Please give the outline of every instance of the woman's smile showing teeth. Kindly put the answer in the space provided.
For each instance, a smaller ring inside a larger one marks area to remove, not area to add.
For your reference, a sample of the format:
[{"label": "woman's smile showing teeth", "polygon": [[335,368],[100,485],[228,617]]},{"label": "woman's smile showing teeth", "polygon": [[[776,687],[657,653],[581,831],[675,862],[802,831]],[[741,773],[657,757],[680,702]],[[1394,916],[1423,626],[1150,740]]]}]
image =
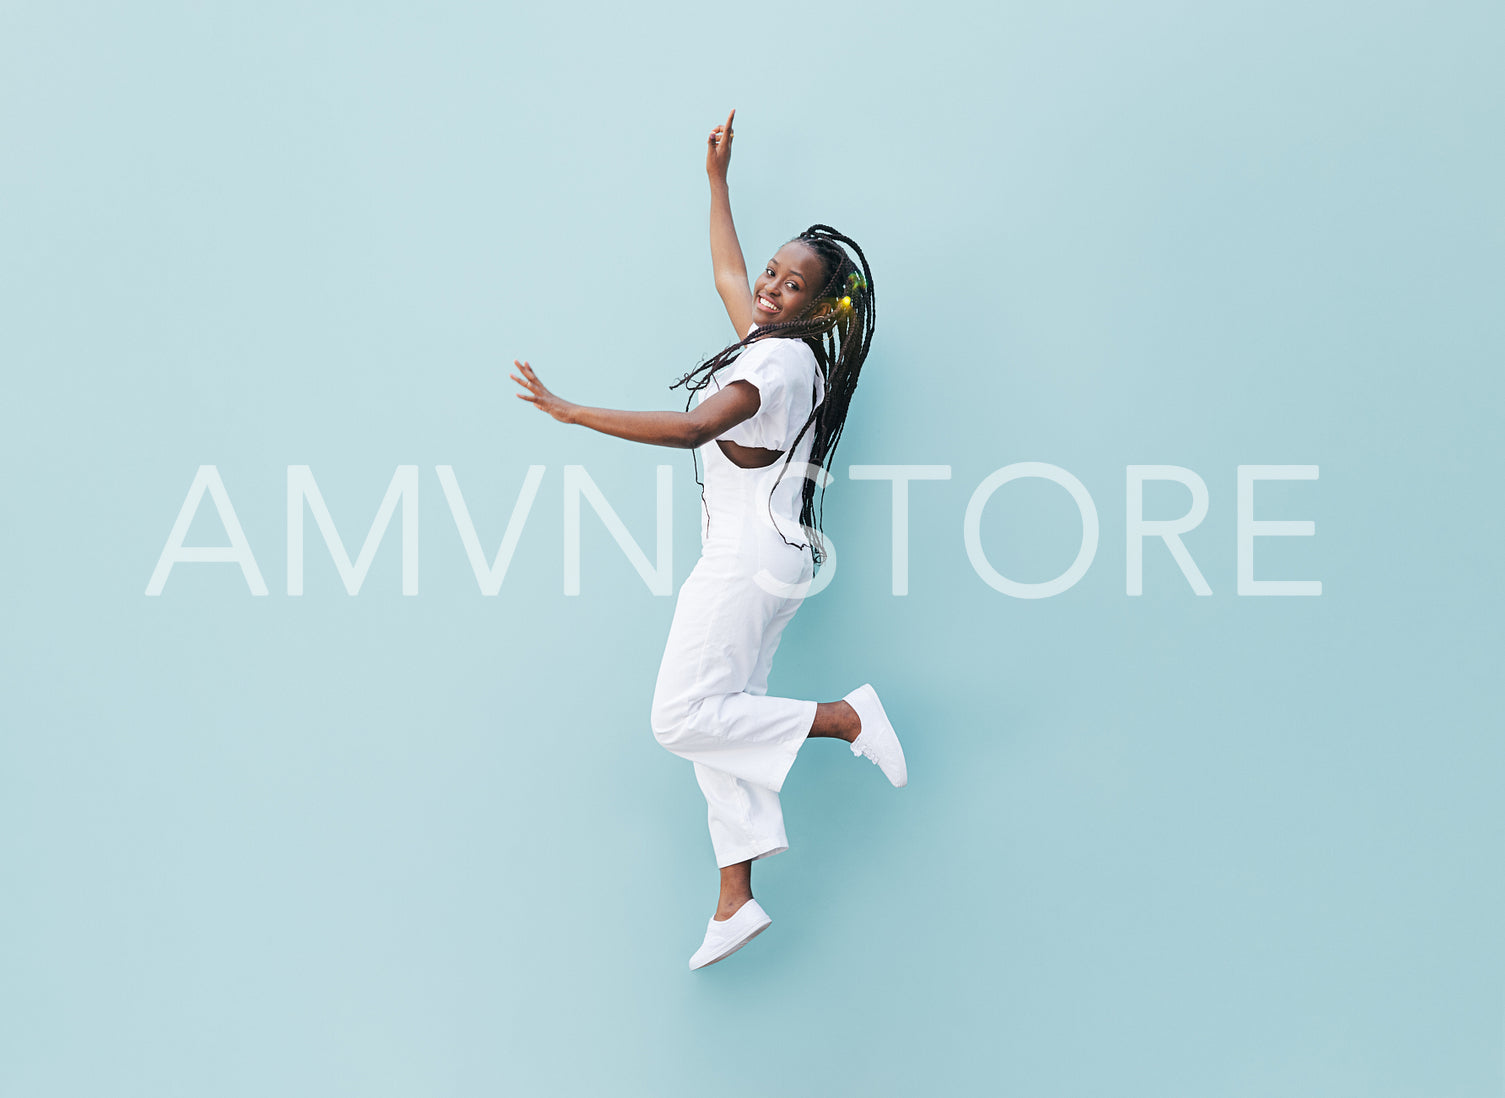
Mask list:
[{"label": "woman's smile showing teeth", "polygon": [[812,305],[811,298],[816,289],[808,276],[825,274],[820,257],[803,241],[789,241],[765,265],[763,270],[751,287],[754,319],[760,318],[764,322],[784,324],[806,316]]}]

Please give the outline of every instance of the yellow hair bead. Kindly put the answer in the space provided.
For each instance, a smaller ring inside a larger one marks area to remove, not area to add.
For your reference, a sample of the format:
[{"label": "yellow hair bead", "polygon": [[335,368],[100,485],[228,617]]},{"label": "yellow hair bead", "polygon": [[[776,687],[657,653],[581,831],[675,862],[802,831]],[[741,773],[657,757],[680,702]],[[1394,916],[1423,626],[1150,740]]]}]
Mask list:
[{"label": "yellow hair bead", "polygon": [[850,310],[852,306],[851,298],[848,296],[843,296],[838,303],[838,309],[843,312]]}]

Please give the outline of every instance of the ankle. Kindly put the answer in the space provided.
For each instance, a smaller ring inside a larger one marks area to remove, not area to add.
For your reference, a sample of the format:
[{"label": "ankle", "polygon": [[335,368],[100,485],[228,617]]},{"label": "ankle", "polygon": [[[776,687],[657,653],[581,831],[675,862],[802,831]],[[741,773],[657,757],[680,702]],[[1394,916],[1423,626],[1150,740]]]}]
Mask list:
[{"label": "ankle", "polygon": [[855,709],[845,699],[834,702],[825,702],[817,703],[817,714],[809,736],[815,737],[836,738],[848,743],[853,742],[861,732],[861,720]]},{"label": "ankle", "polygon": [[837,703],[843,712],[843,725],[840,737],[849,744],[855,741],[862,731],[861,720],[854,707],[844,699]]},{"label": "ankle", "polygon": [[714,917],[716,921],[727,921],[749,901],[753,898],[750,892],[730,895],[723,895],[720,899]]}]

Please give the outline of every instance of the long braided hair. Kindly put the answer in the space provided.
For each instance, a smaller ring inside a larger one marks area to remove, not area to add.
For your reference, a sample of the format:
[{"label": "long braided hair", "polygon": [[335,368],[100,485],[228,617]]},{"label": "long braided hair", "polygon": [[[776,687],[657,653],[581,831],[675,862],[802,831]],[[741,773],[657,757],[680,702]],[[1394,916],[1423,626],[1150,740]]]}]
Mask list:
[{"label": "long braided hair", "polygon": [[[717,372],[734,361],[748,345],[765,338],[799,338],[812,350],[825,383],[825,393],[787,449],[777,483],[781,481],[800,441],[809,430],[814,432],[808,465],[828,471],[843,430],[849,406],[876,327],[873,281],[868,262],[856,242],[827,225],[814,224],[793,239],[815,251],[827,273],[823,283],[799,315],[789,321],[757,327],[751,333],[700,364],[669,388],[686,387],[688,412],[694,394],[706,387]],[[827,556],[821,534],[824,486],[817,497],[815,477],[804,478],[799,522],[810,536],[813,561],[818,566]],[[697,459],[696,470],[704,501],[704,483],[700,479]],[[855,262],[842,245],[856,253]],[[817,315],[822,304],[828,307]]]}]

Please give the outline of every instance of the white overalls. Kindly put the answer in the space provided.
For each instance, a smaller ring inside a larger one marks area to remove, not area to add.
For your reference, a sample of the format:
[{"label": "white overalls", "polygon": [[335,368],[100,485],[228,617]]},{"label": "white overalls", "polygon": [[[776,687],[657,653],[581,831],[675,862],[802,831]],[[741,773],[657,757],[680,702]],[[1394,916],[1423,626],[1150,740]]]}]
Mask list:
[{"label": "white overalls", "polygon": [[[797,609],[815,569],[807,538],[798,523],[804,470],[813,443],[813,424],[800,442],[778,487],[769,492],[784,463],[783,456],[765,468],[744,469],[729,461],[714,440],[699,448],[703,466],[702,555],[681,587],[654,694],[650,721],[656,739],[669,751],[691,761],[708,805],[708,822],[718,868],[788,850],[778,792],[815,718],[816,702],[767,696],[767,680],[782,631]],[[766,339],[750,345],[701,392],[702,399],[738,379],[755,384],[761,397],[758,413],[720,436],[740,445],[786,450],[824,394],[824,382],[812,351],[799,339]]]}]

